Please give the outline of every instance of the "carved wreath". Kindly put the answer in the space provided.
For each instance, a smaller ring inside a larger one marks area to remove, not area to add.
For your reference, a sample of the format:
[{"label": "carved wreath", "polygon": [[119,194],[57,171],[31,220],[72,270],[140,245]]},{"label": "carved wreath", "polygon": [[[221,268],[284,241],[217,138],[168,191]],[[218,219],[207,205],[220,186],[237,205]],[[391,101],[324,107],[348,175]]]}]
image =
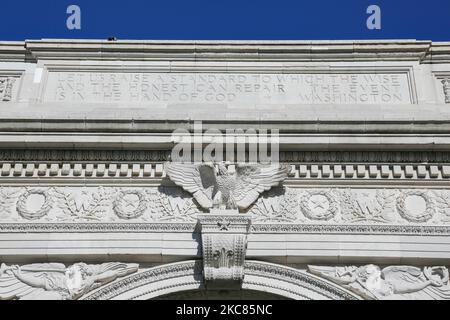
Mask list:
[{"label": "carved wreath", "polygon": [[[35,220],[43,217],[49,213],[52,208],[53,202],[51,196],[47,190],[35,189],[28,189],[19,197],[17,203],[16,208],[18,213],[23,217],[30,220]],[[29,196],[35,194],[44,196],[44,202],[40,208],[40,209],[36,211],[32,211],[28,209],[26,204]]]},{"label": "carved wreath", "polygon": [[[426,222],[432,218],[434,214],[434,208],[431,200],[429,196],[425,192],[418,190],[410,190],[408,191],[403,191],[399,197],[398,195],[397,202],[397,209],[400,215],[405,219],[411,222],[415,222],[419,223]],[[426,209],[420,214],[414,215],[409,212],[406,207],[406,198],[409,196],[417,196],[422,197],[425,201],[426,205]]]},{"label": "carved wreath", "polygon": [[[300,204],[303,212],[307,218],[314,220],[329,220],[333,218],[336,214],[338,212],[339,208],[338,202],[334,200],[334,198],[329,191],[323,190],[316,190],[318,191],[307,192],[301,197]],[[310,208],[309,203],[311,197],[316,195],[320,195],[326,198],[328,202],[329,207],[322,213],[316,212]]]},{"label": "carved wreath", "polygon": [[[124,190],[119,192],[113,203],[113,209],[116,214],[121,218],[126,219],[131,219],[140,217],[146,211],[147,207],[147,202],[146,195],[144,191],[136,190]],[[137,195],[139,203],[138,207],[134,210],[130,212],[126,211],[123,205],[125,195]]]}]

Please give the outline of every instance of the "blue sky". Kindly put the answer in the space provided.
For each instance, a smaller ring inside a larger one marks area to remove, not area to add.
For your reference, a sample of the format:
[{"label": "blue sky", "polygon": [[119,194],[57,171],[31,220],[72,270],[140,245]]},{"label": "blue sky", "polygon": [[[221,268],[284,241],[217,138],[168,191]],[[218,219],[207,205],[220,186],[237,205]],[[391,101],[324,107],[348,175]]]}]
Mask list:
[{"label": "blue sky", "polygon": [[[450,0],[306,0],[158,0],[128,0],[124,1],[106,0],[67,0],[11,1],[3,0],[0,6],[0,40],[16,40],[50,38],[95,38],[102,39],[112,36],[122,39],[266,39],[288,40],[331,39],[404,39],[450,40]],[[80,5],[81,11],[81,30],[67,30],[66,25],[66,8],[72,4]],[[382,30],[370,30],[366,29],[367,7],[374,4],[381,8],[382,22]]]}]

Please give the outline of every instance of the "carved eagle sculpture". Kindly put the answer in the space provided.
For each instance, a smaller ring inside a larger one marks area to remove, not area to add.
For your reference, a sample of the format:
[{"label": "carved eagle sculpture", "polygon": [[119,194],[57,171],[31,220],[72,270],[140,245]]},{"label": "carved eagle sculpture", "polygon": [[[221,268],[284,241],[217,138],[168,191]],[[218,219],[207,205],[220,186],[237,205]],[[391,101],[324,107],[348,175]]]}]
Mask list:
[{"label": "carved eagle sculpture", "polygon": [[201,207],[208,209],[212,208],[245,210],[254,202],[258,199],[259,195],[263,192],[269,190],[273,187],[278,185],[287,178],[288,172],[288,166],[274,165],[250,164],[238,164],[234,173],[230,173],[223,163],[212,164],[212,163],[193,164],[175,163],[166,163],[165,168],[167,176],[177,185],[193,195]]}]

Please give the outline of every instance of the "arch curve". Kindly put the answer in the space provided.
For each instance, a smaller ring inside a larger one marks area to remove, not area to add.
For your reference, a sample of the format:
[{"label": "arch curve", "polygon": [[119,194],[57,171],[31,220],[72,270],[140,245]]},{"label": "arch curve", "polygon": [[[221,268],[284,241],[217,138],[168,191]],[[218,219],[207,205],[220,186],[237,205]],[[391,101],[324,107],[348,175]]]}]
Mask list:
[{"label": "arch curve", "polygon": [[[202,272],[202,260],[190,260],[181,262],[172,263],[143,270],[94,290],[80,299],[84,300],[146,300],[179,292],[205,289]],[[355,294],[335,284],[304,271],[281,265],[251,260],[245,262],[244,267],[245,276],[242,285],[242,289],[268,293],[292,299],[305,300],[325,300],[329,299],[338,300],[353,300],[362,298]]]}]

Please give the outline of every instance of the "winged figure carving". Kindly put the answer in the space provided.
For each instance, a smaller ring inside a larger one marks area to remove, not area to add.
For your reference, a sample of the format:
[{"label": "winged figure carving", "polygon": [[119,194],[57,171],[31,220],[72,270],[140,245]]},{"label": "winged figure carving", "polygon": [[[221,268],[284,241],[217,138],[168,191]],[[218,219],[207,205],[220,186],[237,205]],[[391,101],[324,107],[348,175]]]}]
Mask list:
[{"label": "winged figure carving", "polygon": [[110,262],[97,265],[91,265],[83,263],[77,263],[66,268],[65,264],[57,263],[42,263],[19,266],[18,265],[8,266],[3,263],[0,267],[0,300],[72,300],[77,299],[88,292],[93,290],[120,277],[136,272],[138,269],[138,264],[130,264]]},{"label": "winged figure carving", "polygon": [[370,264],[358,267],[354,266],[308,266],[308,270],[312,273],[327,279],[344,287],[358,294],[367,299],[392,300],[401,300],[405,299],[412,300],[446,300],[450,299],[450,293],[449,272],[446,267],[440,266],[420,268],[412,266],[389,266],[382,269],[375,265]]},{"label": "winged figure carving", "polygon": [[211,163],[193,164],[177,163],[166,163],[165,168],[167,176],[177,185],[193,195],[201,207],[205,209],[215,208],[224,209],[237,209],[244,210],[257,200],[260,194],[278,185],[287,178],[288,172],[288,167],[280,165],[244,164],[238,164],[232,174],[223,163],[219,163],[215,164]]}]

